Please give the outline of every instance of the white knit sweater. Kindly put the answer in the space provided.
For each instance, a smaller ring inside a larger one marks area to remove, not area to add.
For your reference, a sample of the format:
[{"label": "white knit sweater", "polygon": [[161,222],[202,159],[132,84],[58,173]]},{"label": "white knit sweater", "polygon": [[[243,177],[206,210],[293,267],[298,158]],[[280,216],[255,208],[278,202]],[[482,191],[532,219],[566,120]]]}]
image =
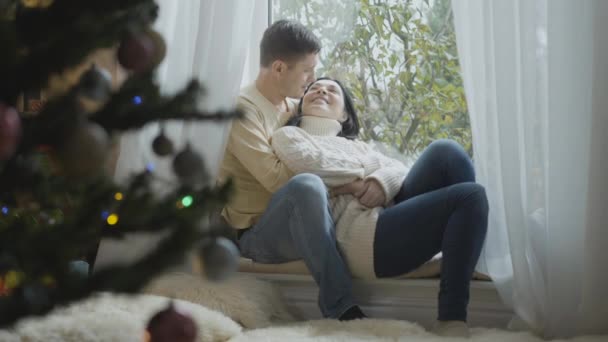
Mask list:
[{"label": "white knit sweater", "polygon": [[[399,190],[408,171],[401,162],[387,157],[374,150],[364,142],[350,140],[336,136],[341,128],[339,121],[317,117],[304,116],[300,127],[283,127],[273,134],[271,144],[276,154],[290,170],[297,174],[304,173],[312,173],[320,176],[328,187],[335,187],[349,183],[355,180],[373,178],[382,186],[387,198],[387,207]],[[354,277],[369,279],[375,278],[373,249],[377,218],[383,207],[371,208],[364,207],[353,195],[342,195],[331,198],[331,206],[333,218],[336,225],[336,235],[339,247]]]}]

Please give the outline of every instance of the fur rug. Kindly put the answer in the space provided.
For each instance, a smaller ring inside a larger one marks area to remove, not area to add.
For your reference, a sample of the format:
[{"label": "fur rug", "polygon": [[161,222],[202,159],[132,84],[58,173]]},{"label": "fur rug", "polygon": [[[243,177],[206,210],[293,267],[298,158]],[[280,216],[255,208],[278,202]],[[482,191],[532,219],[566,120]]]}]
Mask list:
[{"label": "fur rug", "polygon": [[[304,322],[269,328],[246,331],[230,340],[230,342],[261,341],[267,342],[290,341],[341,342],[387,341],[395,342],[399,341],[408,342],[435,342],[465,341],[465,339],[457,338],[439,337],[427,331],[422,327],[416,324],[404,321],[366,319],[346,322],[341,322],[333,320],[321,320]],[[546,342],[528,332],[510,332],[496,329],[472,328],[470,341],[505,342]],[[590,337],[581,337],[570,340],[572,342],[608,342],[607,336],[592,336]]]},{"label": "fur rug", "polygon": [[[25,320],[9,331],[0,331],[0,342],[56,342],[141,341],[146,323],[153,314],[166,307],[169,297],[175,298],[176,309],[186,312],[192,316],[199,329],[199,341],[229,341],[233,342],[252,341],[320,341],[324,342],[397,341],[463,341],[463,339],[438,337],[416,324],[404,321],[371,319],[342,322],[334,320],[320,320],[294,323],[292,316],[287,310],[278,291],[273,285],[246,275],[239,275],[228,281],[220,284],[209,283],[194,275],[179,273],[173,273],[156,280],[147,287],[146,294],[129,297],[110,294],[102,294],[66,308],[55,310],[52,314],[42,318]],[[510,332],[493,329],[473,328],[471,341],[505,342],[509,341],[542,342],[543,340],[527,332]],[[571,342],[606,342],[608,336],[578,337]]]},{"label": "fur rug", "polygon": [[198,276],[185,273],[170,273],[154,281],[147,286],[144,292],[161,296],[180,299],[200,304],[210,309],[218,311],[229,317],[247,329],[267,327],[271,325],[294,321],[294,317],[290,314],[278,290],[269,283],[247,275],[238,274],[225,281],[218,283],[209,282]]},{"label": "fur rug", "polygon": [[[148,321],[155,313],[165,308],[169,300],[167,298],[151,295],[123,296],[104,293],[62,309],[55,310],[50,314],[41,318],[34,318],[21,321],[13,329],[6,331],[0,331],[0,342],[87,342],[118,341],[143,341],[144,331]],[[220,313],[186,301],[174,300],[175,309],[191,316],[198,326],[198,336],[200,341],[225,341],[240,334],[242,328],[236,323]]]},{"label": "fur rug", "polygon": [[144,294],[133,296],[125,296],[105,293],[54,311],[45,317],[23,320],[11,330],[0,330],[0,342],[38,342],[65,341],[69,342],[126,341],[141,341],[147,321],[157,312],[165,308],[170,298],[175,299],[176,308],[191,315],[199,328],[199,341],[225,341],[240,334],[243,327],[250,329],[261,328],[294,320],[286,308],[277,289],[267,282],[252,277],[237,275],[222,283],[210,283],[195,275],[183,273],[169,273],[150,283],[144,290]]}]

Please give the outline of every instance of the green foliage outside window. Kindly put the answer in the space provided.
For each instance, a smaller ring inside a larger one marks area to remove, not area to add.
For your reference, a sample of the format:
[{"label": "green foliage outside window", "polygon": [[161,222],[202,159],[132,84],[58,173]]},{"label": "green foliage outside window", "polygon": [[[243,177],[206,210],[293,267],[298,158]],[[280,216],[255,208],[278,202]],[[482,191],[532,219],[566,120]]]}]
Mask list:
[{"label": "green foliage outside window", "polygon": [[353,94],[362,124],[361,136],[364,140],[379,142],[386,152],[395,156],[415,156],[434,140],[444,138],[456,139],[472,156],[471,130],[458,59],[450,0],[272,0],[272,20],[285,19],[297,20],[313,30],[322,41],[321,66],[317,71],[317,75],[335,77],[345,82]]}]

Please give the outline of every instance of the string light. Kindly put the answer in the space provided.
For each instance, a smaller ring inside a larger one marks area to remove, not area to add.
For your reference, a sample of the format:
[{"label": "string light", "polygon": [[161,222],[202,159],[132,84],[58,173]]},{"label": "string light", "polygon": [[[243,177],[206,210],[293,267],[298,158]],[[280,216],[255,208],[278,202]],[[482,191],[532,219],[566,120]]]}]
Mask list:
[{"label": "string light", "polygon": [[8,207],[4,206],[1,210],[4,215],[8,215],[9,211]]},{"label": "string light", "polygon": [[135,105],[139,105],[143,103],[143,101],[141,97],[140,96],[136,96],[133,98],[133,102]]},{"label": "string light", "polygon": [[104,210],[103,212],[102,210],[101,216],[103,220],[107,220],[110,215],[109,211]]},{"label": "string light", "polygon": [[190,207],[192,205],[193,201],[193,197],[189,195],[186,196],[181,199],[181,204],[185,207]]},{"label": "string light", "polygon": [[56,282],[54,278],[50,275],[46,275],[41,278],[41,280],[42,284],[48,287],[52,287],[55,286]]},{"label": "string light", "polygon": [[121,192],[117,192],[114,196],[115,200],[117,201],[121,201],[124,197],[122,193]]},{"label": "string light", "polygon": [[118,223],[119,219],[118,215],[114,214],[112,214],[108,216],[106,222],[110,225],[116,225]]},{"label": "string light", "polygon": [[12,289],[15,288],[20,285],[21,282],[23,277],[19,272],[15,271],[8,271],[5,277],[5,285],[8,289]]},{"label": "string light", "polygon": [[152,171],[153,173],[155,166],[154,168],[154,164],[150,162],[150,163],[147,164],[146,167],[147,172],[151,173]]}]

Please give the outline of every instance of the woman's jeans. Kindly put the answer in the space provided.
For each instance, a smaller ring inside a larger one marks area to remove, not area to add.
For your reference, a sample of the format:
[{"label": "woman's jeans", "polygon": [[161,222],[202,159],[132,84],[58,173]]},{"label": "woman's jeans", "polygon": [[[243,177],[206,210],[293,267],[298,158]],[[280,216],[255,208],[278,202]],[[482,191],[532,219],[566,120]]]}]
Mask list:
[{"label": "woman's jeans", "polygon": [[351,276],[344,260],[338,250],[336,242],[334,223],[331,216],[327,188],[318,176],[310,174],[301,174],[294,177],[282,188],[274,194],[266,210],[257,223],[240,237],[239,244],[242,255],[259,263],[274,264],[303,259],[319,287],[318,303],[324,317],[337,318],[355,304],[352,295]]},{"label": "woman's jeans", "polygon": [[382,211],[377,224],[374,245],[374,260],[375,272],[378,277],[391,277],[403,274],[415,269],[438,253],[442,252],[442,265],[439,298],[438,320],[455,320],[466,321],[470,280],[481,251],[486,234],[489,208],[484,188],[475,182],[474,170],[470,159],[461,146],[451,140],[440,140],[429,145],[416,162],[407,176],[395,200],[395,205]]}]

